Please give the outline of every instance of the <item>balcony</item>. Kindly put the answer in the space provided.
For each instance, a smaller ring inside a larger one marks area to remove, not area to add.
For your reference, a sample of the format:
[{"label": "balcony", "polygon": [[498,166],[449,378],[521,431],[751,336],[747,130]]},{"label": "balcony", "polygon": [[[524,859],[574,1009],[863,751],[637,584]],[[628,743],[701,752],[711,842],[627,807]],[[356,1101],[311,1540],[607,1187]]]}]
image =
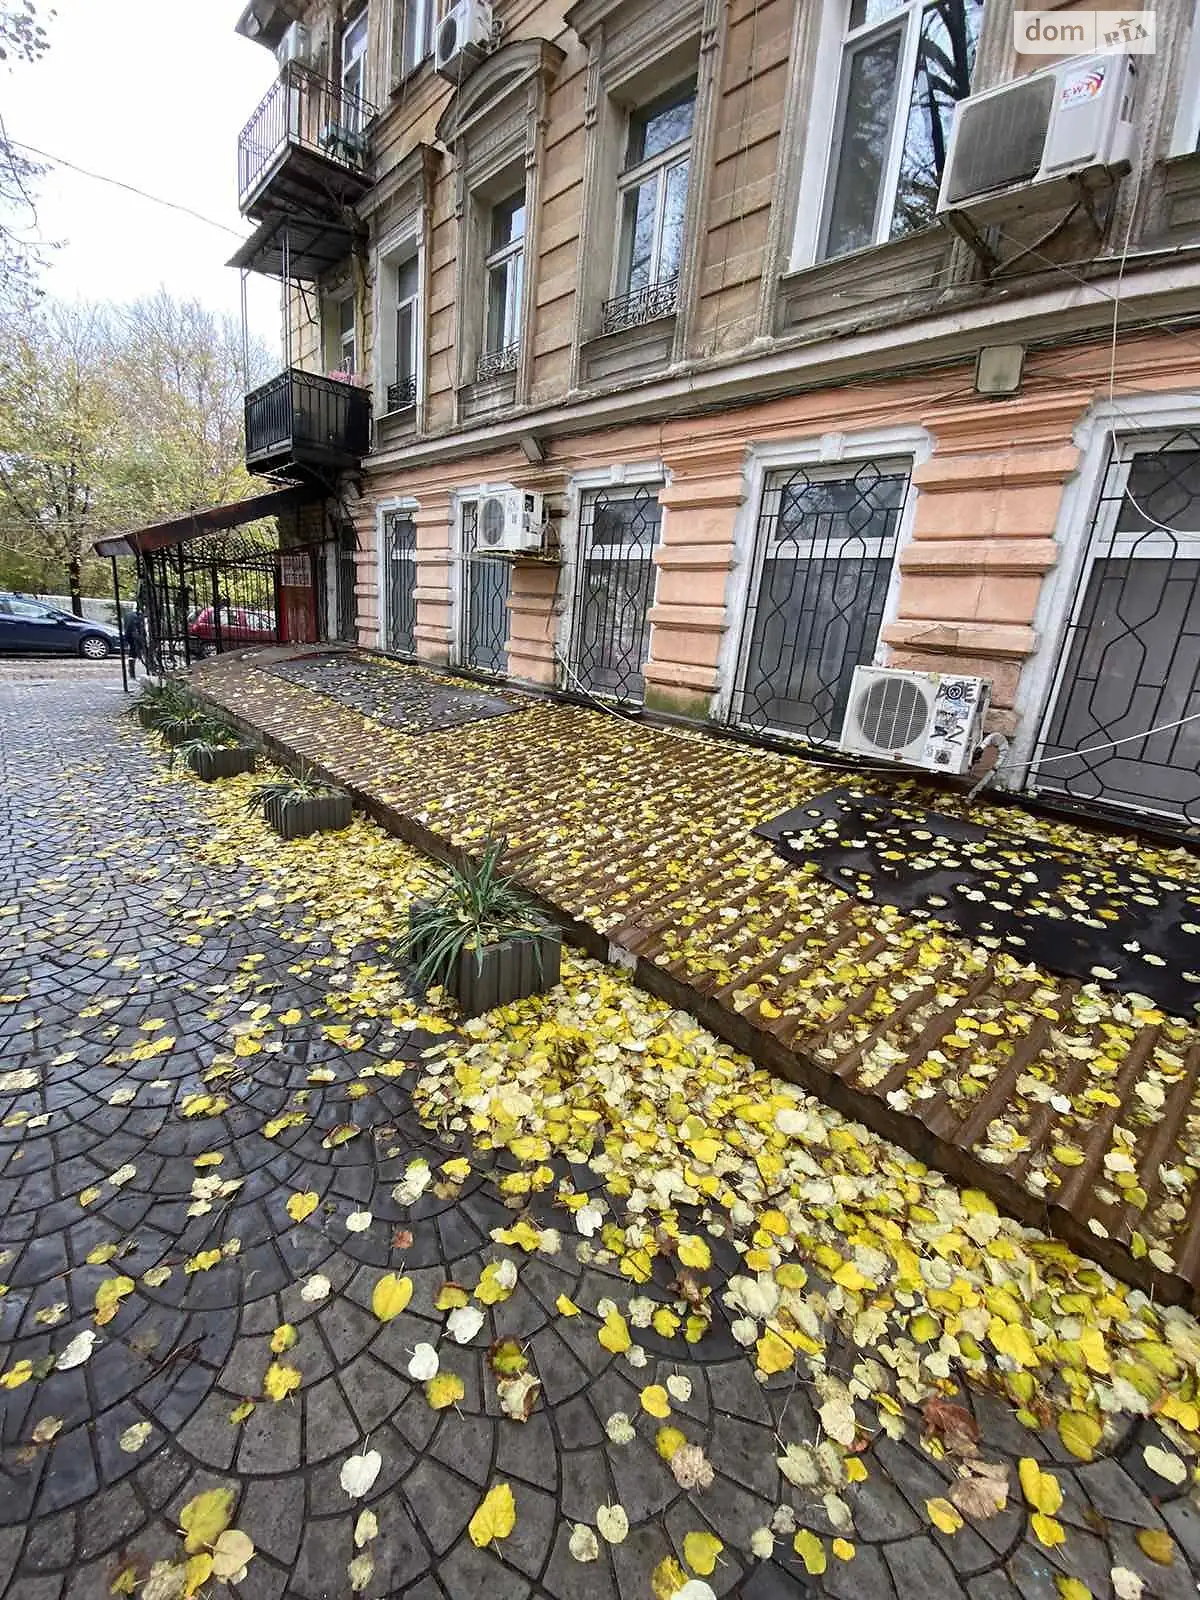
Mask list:
[{"label": "balcony", "polygon": [[292,368],[245,396],[246,466],[254,473],[289,471],[301,476],[305,468],[340,470],[356,466],[370,449],[370,397],[368,391],[354,384]]},{"label": "balcony", "polygon": [[356,203],[369,187],[369,127],[376,113],[373,107],[297,62],[290,62],[264,98],[239,136],[239,209],[256,222],[279,212],[340,218],[345,208]]}]

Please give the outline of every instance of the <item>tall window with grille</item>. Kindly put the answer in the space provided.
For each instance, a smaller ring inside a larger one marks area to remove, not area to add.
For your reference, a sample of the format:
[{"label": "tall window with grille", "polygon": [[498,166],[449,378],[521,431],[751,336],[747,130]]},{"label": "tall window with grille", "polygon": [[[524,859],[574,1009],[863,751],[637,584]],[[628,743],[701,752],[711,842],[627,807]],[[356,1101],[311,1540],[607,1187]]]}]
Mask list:
[{"label": "tall window with grille", "polygon": [[484,342],[478,368],[478,378],[485,379],[516,368],[522,334],[525,258],[526,204],[524,189],[491,208],[487,229],[488,251],[485,260]]},{"label": "tall window with grille", "polygon": [[459,652],[463,663],[480,671],[503,675],[508,669],[509,598],[511,593],[512,562],[481,551],[479,537],[479,503],[467,500],[461,507],[461,584],[459,596]]},{"label": "tall window with grille", "polygon": [[336,572],[337,639],[342,641],[355,642],[357,637],[357,610],[356,591],[357,569],[357,535],[353,523],[345,522],[338,529]]},{"label": "tall window with grille", "polygon": [[1200,824],[1200,429],[1158,438],[1128,438],[1114,443],[1069,608],[1066,633],[1037,749],[1032,786],[1085,806],[1148,814],[1169,824]]},{"label": "tall window with grille", "polygon": [[679,274],[682,261],[691,148],[696,102],[696,84],[694,79],[643,108],[630,113],[623,170],[618,181],[620,218],[615,294],[603,307],[602,332],[613,332],[675,312]]},{"label": "tall window with grille", "polygon": [[385,514],[384,522],[385,612],[385,641],[388,652],[413,656],[416,652],[416,528],[411,512],[406,510],[395,510]]},{"label": "tall window with grille", "polygon": [[882,622],[909,480],[909,462],[871,462],[828,469],[814,467],[769,473],[765,481],[760,508],[735,708],[736,719],[751,729],[823,743],[838,739],[855,666],[872,661]]},{"label": "tall window with grille", "polygon": [[642,703],[645,693],[644,668],[649,655],[650,633],[649,610],[653,603],[655,584],[654,555],[659,543],[662,513],[656,485],[587,492],[581,498],[577,572],[571,654],[574,685],[588,692],[627,703]]},{"label": "tall window with grille", "polygon": [[846,0],[838,90],[817,255],[826,259],[899,238],[933,223],[955,103],[969,94],[983,9],[982,0]]},{"label": "tall window with grille", "polygon": [[395,365],[394,376],[387,389],[387,409],[389,413],[407,410],[415,406],[418,396],[419,261],[415,255],[395,267],[395,289],[396,301],[394,334],[395,348]]}]

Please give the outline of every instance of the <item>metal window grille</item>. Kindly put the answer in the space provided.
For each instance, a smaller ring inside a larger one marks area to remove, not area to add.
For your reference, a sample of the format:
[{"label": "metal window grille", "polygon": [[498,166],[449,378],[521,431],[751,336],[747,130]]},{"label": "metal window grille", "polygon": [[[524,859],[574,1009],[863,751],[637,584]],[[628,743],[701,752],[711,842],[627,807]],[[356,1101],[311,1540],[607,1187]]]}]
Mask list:
[{"label": "metal window grille", "polygon": [[796,469],[767,475],[759,513],[751,593],[743,630],[743,658],[735,704],[735,719],[749,728],[822,743],[839,738],[855,665],[870,663],[875,650],[894,561],[898,531],[909,482],[907,463],[867,462],[856,467]]},{"label": "metal window grille", "polygon": [[650,625],[648,616],[655,588],[654,554],[660,538],[661,514],[657,486],[643,486],[634,491],[602,491],[583,495],[581,505],[572,651],[573,672],[589,692],[625,703],[642,703],[645,690],[643,669],[649,654]]},{"label": "metal window grille", "polygon": [[508,602],[511,590],[511,563],[501,558],[479,552],[479,521],[477,503],[467,501],[462,508],[462,605],[461,650],[464,663],[481,671],[504,675],[508,669]]},{"label": "metal window grille", "polygon": [[386,400],[388,413],[393,413],[414,407],[417,399],[417,380],[414,374],[388,386]]},{"label": "metal window grille", "polygon": [[405,512],[390,512],[385,515],[384,530],[387,589],[387,649],[394,653],[412,655],[416,653],[416,602],[415,597],[416,575],[416,528],[411,515]]},{"label": "metal window grille", "polygon": [[606,334],[645,324],[658,318],[674,314],[677,305],[678,279],[677,274],[663,281],[646,286],[627,294],[604,302],[602,309],[601,333]]},{"label": "metal window grille", "polygon": [[1148,731],[1200,713],[1200,432],[1186,431],[1158,443],[1123,441],[1112,451],[1072,597],[1058,671],[1039,738],[1030,786],[1092,810],[1148,813],[1169,826],[1200,824],[1200,721]]},{"label": "metal window grille", "polygon": [[516,370],[519,358],[520,346],[519,341],[498,350],[485,352],[479,357],[477,365],[477,380],[482,382]]}]

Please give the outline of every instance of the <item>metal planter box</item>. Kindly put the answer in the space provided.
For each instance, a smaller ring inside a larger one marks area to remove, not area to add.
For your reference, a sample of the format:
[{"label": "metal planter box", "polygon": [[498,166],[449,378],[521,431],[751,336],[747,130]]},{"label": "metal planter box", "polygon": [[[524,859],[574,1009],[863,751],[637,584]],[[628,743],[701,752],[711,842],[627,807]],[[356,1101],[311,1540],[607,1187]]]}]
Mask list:
[{"label": "metal planter box", "polygon": [[[509,939],[484,947],[482,952],[466,951],[460,956],[456,970],[445,985],[465,1016],[471,1017],[552,988],[560,981],[562,935],[556,928],[547,928],[534,939]],[[420,961],[424,949],[418,944],[411,950],[414,964]]]},{"label": "metal planter box", "polygon": [[187,761],[190,769],[205,782],[209,782],[254,771],[257,751],[247,746],[235,746],[207,751],[199,751],[188,754]]},{"label": "metal planter box", "polygon": [[270,826],[284,839],[296,839],[320,832],[341,830],[348,826],[352,818],[353,805],[350,795],[343,791],[288,803],[281,797],[272,796],[266,800],[263,813]]}]

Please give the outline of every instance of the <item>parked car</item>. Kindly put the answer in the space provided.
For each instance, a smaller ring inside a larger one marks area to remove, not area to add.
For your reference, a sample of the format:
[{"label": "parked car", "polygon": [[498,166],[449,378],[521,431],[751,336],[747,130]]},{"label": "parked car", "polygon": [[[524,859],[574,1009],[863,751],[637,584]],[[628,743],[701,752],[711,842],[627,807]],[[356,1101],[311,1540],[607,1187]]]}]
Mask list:
[{"label": "parked car", "polygon": [[219,635],[216,612],[211,605],[196,613],[189,625],[189,638],[197,654],[204,656],[215,654],[219,648],[277,642],[277,629],[275,619],[270,612],[221,605]]},{"label": "parked car", "polygon": [[74,615],[19,594],[3,593],[0,597],[0,652],[22,654],[56,654],[77,655],[89,660],[101,660],[120,652],[121,639],[118,630],[110,625]]}]

